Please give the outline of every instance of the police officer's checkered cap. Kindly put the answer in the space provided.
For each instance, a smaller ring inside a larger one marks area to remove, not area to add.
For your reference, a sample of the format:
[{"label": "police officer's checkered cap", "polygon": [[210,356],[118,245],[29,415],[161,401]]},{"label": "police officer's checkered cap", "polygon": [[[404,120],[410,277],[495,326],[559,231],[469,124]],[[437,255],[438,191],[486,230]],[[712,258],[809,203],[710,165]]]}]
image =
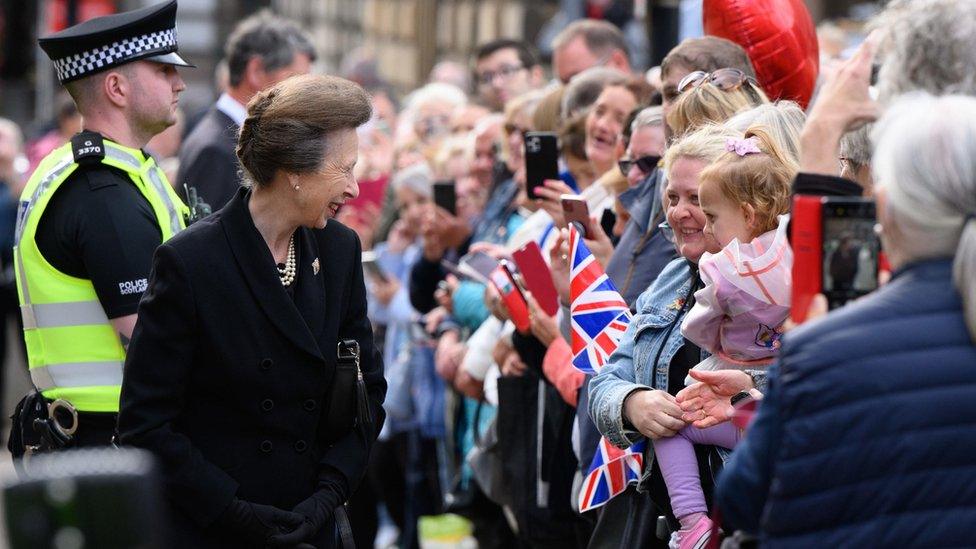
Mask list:
[{"label": "police officer's checkered cap", "polygon": [[119,65],[142,59],[179,66],[192,66],[178,55],[176,24],[177,0],[170,0],[164,3],[148,6],[140,9],[93,18],[45,37],[39,38],[38,43],[53,62],[60,81],[64,84]]},{"label": "police officer's checkered cap", "polygon": [[81,53],[60,59],[53,60],[60,81],[64,82],[73,80],[88,74],[97,72],[104,68],[119,64],[120,61],[144,57],[143,53],[172,51],[177,46],[176,29],[174,28],[126,39]]}]

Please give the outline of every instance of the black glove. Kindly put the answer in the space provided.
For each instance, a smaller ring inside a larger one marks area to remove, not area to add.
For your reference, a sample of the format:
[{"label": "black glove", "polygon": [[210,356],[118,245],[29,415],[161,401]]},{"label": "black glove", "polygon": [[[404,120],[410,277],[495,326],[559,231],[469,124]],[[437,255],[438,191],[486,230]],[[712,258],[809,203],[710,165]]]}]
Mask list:
[{"label": "black glove", "polygon": [[253,503],[235,498],[217,521],[218,525],[225,529],[234,530],[239,536],[251,539],[257,538],[266,542],[273,536],[280,533],[293,531],[303,523],[305,517],[295,512],[285,511],[272,506]]},{"label": "black glove", "polygon": [[334,510],[341,503],[339,495],[331,488],[321,488],[299,504],[293,509],[293,513],[300,516],[305,520],[293,530],[285,533],[280,533],[269,538],[268,543],[274,547],[291,547],[301,542],[309,541],[315,537],[324,527],[332,522]]}]

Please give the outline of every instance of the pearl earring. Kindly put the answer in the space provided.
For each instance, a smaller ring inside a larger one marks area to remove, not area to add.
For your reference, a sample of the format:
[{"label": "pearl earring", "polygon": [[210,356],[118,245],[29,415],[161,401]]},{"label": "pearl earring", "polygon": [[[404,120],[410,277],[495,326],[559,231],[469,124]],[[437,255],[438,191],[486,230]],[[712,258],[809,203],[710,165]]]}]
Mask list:
[{"label": "pearl earring", "polygon": [[296,185],[295,184],[294,188],[297,192],[300,188],[300,185]]}]

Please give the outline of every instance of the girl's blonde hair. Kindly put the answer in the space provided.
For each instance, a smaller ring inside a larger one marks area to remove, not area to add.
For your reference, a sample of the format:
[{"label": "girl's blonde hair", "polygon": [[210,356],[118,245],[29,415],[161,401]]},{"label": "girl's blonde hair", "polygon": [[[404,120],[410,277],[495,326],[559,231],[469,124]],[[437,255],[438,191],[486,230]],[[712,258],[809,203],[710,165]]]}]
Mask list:
[{"label": "girl's blonde hair", "polygon": [[750,81],[746,81],[740,87],[725,91],[710,83],[706,82],[682,93],[667,115],[667,123],[674,136],[681,136],[708,124],[720,124],[739,112],[770,102],[764,92]]},{"label": "girl's blonde hair", "polygon": [[756,218],[756,236],[776,228],[778,223],[776,216],[790,212],[791,184],[799,168],[796,158],[789,151],[789,144],[781,143],[775,138],[777,132],[769,126],[759,125],[748,128],[743,138],[752,141],[761,152],[742,155],[733,151],[727,151],[702,171],[699,177],[700,187],[713,184],[727,198],[738,204],[750,204],[754,210]]}]

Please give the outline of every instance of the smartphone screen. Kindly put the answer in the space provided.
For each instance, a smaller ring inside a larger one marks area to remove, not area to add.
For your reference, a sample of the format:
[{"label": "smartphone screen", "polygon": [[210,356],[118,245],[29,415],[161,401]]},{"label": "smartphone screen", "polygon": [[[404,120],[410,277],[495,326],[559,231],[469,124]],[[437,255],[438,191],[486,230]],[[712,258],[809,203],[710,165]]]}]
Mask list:
[{"label": "smartphone screen", "polygon": [[878,288],[878,261],[880,249],[879,239],[875,232],[876,219],[874,201],[855,198],[829,198],[822,203],[822,262],[821,287],[831,309],[842,306],[849,301],[873,291]]},{"label": "smartphone screen", "polygon": [[441,181],[433,183],[433,196],[435,205],[447,211],[452,215],[456,216],[456,198],[455,183],[452,181]]},{"label": "smartphone screen", "polygon": [[528,132],[525,136],[524,142],[526,170],[526,189],[529,199],[540,198],[535,194],[534,189],[543,186],[546,179],[559,179],[558,160],[559,153],[557,134],[550,132]]},{"label": "smartphone screen", "polygon": [[498,261],[487,254],[483,252],[474,252],[462,257],[459,263],[459,268],[464,272],[464,267],[468,268],[481,275],[483,278],[488,279],[490,275],[498,266]]}]

